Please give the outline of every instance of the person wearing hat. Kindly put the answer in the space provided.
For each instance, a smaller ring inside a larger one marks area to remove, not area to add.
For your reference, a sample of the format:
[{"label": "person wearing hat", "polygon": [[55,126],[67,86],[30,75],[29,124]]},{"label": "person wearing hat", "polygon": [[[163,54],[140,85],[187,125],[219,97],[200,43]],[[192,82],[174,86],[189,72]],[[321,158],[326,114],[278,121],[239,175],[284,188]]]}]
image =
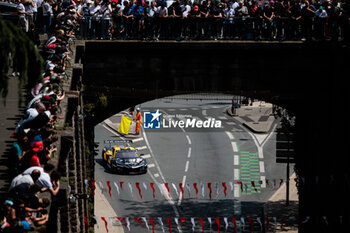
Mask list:
[{"label": "person wearing hat", "polygon": [[323,6],[320,6],[318,10],[315,12],[315,16],[314,21],[315,19],[315,36],[317,40],[324,40],[325,38],[325,29],[326,19],[328,16],[327,12],[324,8]]},{"label": "person wearing hat", "polygon": [[141,114],[140,109],[138,106],[136,109],[137,113],[135,118],[133,119],[136,121],[136,125],[135,134],[139,135],[140,133],[141,118]]}]

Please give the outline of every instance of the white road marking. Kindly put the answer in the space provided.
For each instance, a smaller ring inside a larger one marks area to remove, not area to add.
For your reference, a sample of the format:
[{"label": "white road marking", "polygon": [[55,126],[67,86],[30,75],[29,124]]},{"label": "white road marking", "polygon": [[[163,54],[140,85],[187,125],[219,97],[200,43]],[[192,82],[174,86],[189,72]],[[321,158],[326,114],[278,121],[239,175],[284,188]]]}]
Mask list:
[{"label": "white road marking", "polygon": [[224,116],[219,116],[218,119],[225,120],[226,120],[228,119]]},{"label": "white road marking", "polygon": [[148,164],[148,168],[152,168],[155,167],[155,164],[151,163],[153,164]]},{"label": "white road marking", "polygon": [[151,155],[149,154],[145,154],[147,155],[141,155],[143,156],[141,157],[146,159],[151,158]]},{"label": "white road marking", "polygon": [[188,139],[188,144],[191,145],[191,141],[188,135],[186,135],[187,141]]},{"label": "white road marking", "polygon": [[[180,192],[179,199],[177,204],[178,206],[181,205],[182,199],[182,192]],[[185,175],[182,180],[182,187],[185,187],[186,177]]]},{"label": "white road marking", "polygon": [[238,166],[239,164],[239,156],[238,155],[234,155],[234,165]]},{"label": "white road marking", "polygon": [[140,150],[147,149],[147,146],[143,146],[139,147],[135,147],[136,150]]},{"label": "white road marking", "polygon": [[261,176],[261,182],[262,180],[261,187],[262,188],[266,188],[266,177],[265,176]]},{"label": "white road marking", "polygon": [[187,111],[189,109],[179,109],[182,111]]},{"label": "white road marking", "polygon": [[[158,170],[163,181],[166,182],[166,181],[160,169],[160,167],[154,155],[149,143],[145,132],[143,131],[142,130],[144,141],[145,139],[146,145],[147,145],[151,155],[152,156],[157,169]],[[174,204],[175,204],[173,200],[170,198],[169,200],[167,195],[165,195],[165,197],[171,205],[174,211],[176,216],[179,216],[179,212]],[[153,175],[150,173],[148,173],[154,181],[155,182],[157,182],[155,178],[155,177],[159,177],[159,174],[157,173]]]},{"label": "white road marking", "polygon": [[189,147],[188,153],[187,157],[190,158],[191,156],[191,147]]},{"label": "white road marking", "polygon": [[229,138],[230,140],[234,140],[234,137],[231,132],[225,131],[225,132]]},{"label": "white road marking", "polygon": [[234,197],[239,197],[240,195],[239,196],[239,191],[240,187],[239,184],[234,184]]},{"label": "white road marking", "polygon": [[169,111],[175,111],[175,109],[166,109]]},{"label": "white road marking", "polygon": [[140,138],[134,139],[132,141],[133,143],[138,142],[144,140],[141,136]]},{"label": "white road marking", "polygon": [[102,124],[103,127],[110,132],[115,135],[119,137],[121,136],[119,134],[115,132],[107,126],[104,124]]},{"label": "white road marking", "polygon": [[206,116],[207,115],[207,111],[205,110],[206,109],[202,110],[202,115]]},{"label": "white road marking", "polygon": [[231,142],[232,146],[234,152],[238,152],[238,147],[236,142]]},{"label": "white road marking", "polygon": [[186,161],[185,170],[186,173],[188,170],[189,165],[189,161]]},{"label": "white road marking", "polygon": [[239,180],[239,169],[234,169],[234,180]]},{"label": "white road marking", "polygon": [[227,121],[229,122],[226,122],[226,124],[231,125],[236,125],[236,123],[231,121]]},{"label": "white road marking", "polygon": [[200,110],[197,108],[191,108],[191,110]]},{"label": "white road marking", "polygon": [[265,173],[264,162],[265,161],[259,161],[260,173]]}]

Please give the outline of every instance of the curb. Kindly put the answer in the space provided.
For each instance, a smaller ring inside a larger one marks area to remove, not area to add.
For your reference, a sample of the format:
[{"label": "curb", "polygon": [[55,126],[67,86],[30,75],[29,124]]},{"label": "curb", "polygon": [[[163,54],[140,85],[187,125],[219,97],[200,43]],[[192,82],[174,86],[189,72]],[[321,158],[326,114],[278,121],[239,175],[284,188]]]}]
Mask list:
[{"label": "curb", "polygon": [[[104,121],[104,122],[108,128],[109,128],[120,135],[121,137],[130,138],[134,138],[136,139],[141,137],[142,133],[142,127],[140,128],[140,132],[141,131],[139,135],[127,135],[120,133],[117,129],[117,127],[120,125],[118,124],[117,123],[115,127],[112,122],[108,119],[107,119],[105,120]],[[121,114],[117,114],[115,115],[119,115]]]},{"label": "curb", "polygon": [[[103,194],[98,185],[96,185],[95,195],[94,200],[94,213],[96,217],[97,215],[98,221],[102,223],[100,224],[95,224],[94,228],[94,232],[97,233],[105,233],[106,231],[104,224],[100,219],[101,217],[105,217],[107,222],[107,226],[109,230],[108,232],[119,233],[124,233],[124,231],[123,227],[120,222],[119,222],[115,220],[118,215],[116,213]],[[113,217],[113,222],[110,221],[109,217]]]}]

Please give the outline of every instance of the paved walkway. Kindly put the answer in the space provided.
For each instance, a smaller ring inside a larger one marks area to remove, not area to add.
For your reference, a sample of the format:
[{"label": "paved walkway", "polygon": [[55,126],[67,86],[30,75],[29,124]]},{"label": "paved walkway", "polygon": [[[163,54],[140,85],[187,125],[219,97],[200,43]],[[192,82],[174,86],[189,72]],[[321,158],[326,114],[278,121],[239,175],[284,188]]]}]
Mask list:
[{"label": "paved walkway", "polygon": [[23,115],[22,109],[25,107],[24,102],[20,105],[19,91],[18,87],[19,81],[17,77],[10,76],[8,86],[8,94],[6,98],[3,98],[0,94],[0,199],[4,197],[7,193],[9,187],[10,179],[9,174],[9,170],[7,165],[9,153],[13,142],[17,140],[10,138],[10,135],[12,135],[17,124]]},{"label": "paved walkway", "polygon": [[135,117],[133,116],[131,116],[127,111],[123,111],[120,113],[116,114],[105,120],[104,121],[105,124],[116,132],[120,134],[122,136],[128,139],[138,138],[141,137],[142,133],[142,126],[140,129],[140,133],[139,135],[135,134],[136,121],[132,121],[130,127],[129,132],[130,133],[126,135],[118,132],[118,130],[121,120],[122,115],[132,119]]},{"label": "paved walkway", "polygon": [[105,198],[104,194],[102,194],[101,190],[97,185],[96,187],[94,199],[94,208],[95,216],[97,216],[98,223],[94,227],[95,233],[106,233],[106,229],[102,219],[99,217],[103,216],[107,216],[114,217],[111,222],[111,220],[110,219],[106,218],[108,230],[108,232],[117,233],[124,233],[123,227],[121,224],[121,222],[116,220],[117,215],[106,198]]}]

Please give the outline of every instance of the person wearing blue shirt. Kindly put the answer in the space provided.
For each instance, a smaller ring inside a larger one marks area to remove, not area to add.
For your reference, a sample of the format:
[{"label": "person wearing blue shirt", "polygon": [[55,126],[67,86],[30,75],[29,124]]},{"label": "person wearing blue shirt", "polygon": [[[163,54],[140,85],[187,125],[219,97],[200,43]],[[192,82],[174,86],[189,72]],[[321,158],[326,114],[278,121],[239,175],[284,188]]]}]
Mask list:
[{"label": "person wearing blue shirt", "polygon": [[144,8],[142,7],[141,0],[137,0],[135,4],[131,7],[132,13],[134,17],[133,32],[134,36],[138,39],[142,36],[144,24]]}]

